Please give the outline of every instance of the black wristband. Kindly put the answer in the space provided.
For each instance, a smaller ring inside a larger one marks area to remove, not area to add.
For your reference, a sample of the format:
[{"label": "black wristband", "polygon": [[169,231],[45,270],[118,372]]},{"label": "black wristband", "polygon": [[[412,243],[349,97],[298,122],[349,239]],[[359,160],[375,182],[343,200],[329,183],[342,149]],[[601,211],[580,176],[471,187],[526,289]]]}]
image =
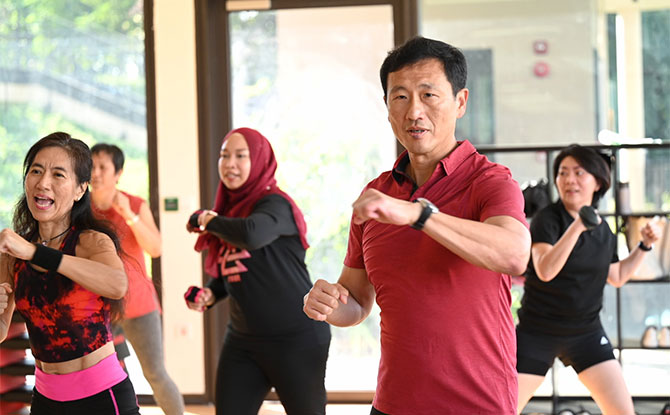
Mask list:
[{"label": "black wristband", "polygon": [[184,295],[184,297],[187,302],[191,302],[195,303],[197,300],[199,294],[202,290],[201,288],[194,286],[190,286],[187,291]]},{"label": "black wristband", "polygon": [[61,263],[63,257],[63,253],[59,250],[48,247],[41,244],[36,244],[36,250],[33,257],[30,261],[33,264],[50,271],[56,271]]},{"label": "black wristband", "polygon": [[191,227],[195,228],[199,228],[200,225],[199,225],[198,221],[199,217],[204,211],[205,210],[201,209],[196,211],[189,217],[188,223]]},{"label": "black wristband", "polygon": [[652,250],[653,246],[648,246],[644,245],[643,241],[640,241],[638,245],[639,248],[643,251],[648,252]]}]

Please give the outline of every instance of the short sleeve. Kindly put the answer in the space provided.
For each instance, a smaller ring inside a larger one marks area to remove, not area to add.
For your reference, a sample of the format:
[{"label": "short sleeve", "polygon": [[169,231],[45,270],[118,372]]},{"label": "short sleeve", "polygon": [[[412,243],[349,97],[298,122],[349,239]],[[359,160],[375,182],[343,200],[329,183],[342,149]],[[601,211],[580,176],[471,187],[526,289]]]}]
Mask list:
[{"label": "short sleeve", "polygon": [[365,268],[362,247],[363,224],[358,225],[353,222],[353,214],[352,217],[349,233],[347,252],[344,261],[344,265],[351,268]]},{"label": "short sleeve", "polygon": [[512,177],[508,168],[498,165],[496,167],[484,173],[474,186],[480,206],[480,222],[495,216],[509,216],[516,219],[527,227],[528,225],[524,211],[524,199],[519,185]]},{"label": "short sleeve", "polygon": [[560,220],[557,216],[555,210],[551,208],[554,205],[551,205],[537,213],[533,219],[530,226],[531,237],[533,243],[547,243],[553,245],[556,243],[563,233],[561,229]]}]

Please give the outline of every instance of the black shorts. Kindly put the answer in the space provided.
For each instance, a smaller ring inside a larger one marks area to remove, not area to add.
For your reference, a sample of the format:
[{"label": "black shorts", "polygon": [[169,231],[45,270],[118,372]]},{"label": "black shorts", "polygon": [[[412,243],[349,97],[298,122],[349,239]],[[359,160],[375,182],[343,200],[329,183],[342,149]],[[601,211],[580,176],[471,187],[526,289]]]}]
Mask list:
[{"label": "black shorts", "polygon": [[521,330],[517,327],[516,331],[517,337],[517,372],[545,376],[557,356],[565,366],[572,366],[575,371],[579,373],[588,368],[602,362],[614,359],[613,349],[608,337],[602,327],[589,333],[571,336],[542,334]]}]

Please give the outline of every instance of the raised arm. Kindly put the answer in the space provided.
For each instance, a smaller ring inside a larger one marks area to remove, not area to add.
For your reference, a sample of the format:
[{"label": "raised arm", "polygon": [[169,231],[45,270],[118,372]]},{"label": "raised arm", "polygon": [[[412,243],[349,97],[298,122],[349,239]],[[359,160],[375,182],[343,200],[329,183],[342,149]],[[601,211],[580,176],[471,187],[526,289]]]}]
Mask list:
[{"label": "raised arm", "polygon": [[4,254],[0,254],[0,343],[6,339],[11,321],[12,315],[14,311],[15,305],[12,279],[10,265],[10,259],[8,255]]},{"label": "raised arm", "polygon": [[128,197],[118,190],[114,197],[113,206],[126,221],[142,249],[148,253],[152,258],[156,258],[160,256],[162,252],[162,244],[160,232],[157,227],[152,213],[147,203],[142,202],[139,213],[135,214],[131,209]]},{"label": "raised arm", "polygon": [[281,236],[294,235],[298,232],[289,202],[279,195],[269,195],[260,200],[254,207],[252,213],[244,218],[232,218],[218,215],[212,211],[205,211],[199,215],[199,223],[204,226],[206,231],[240,248],[251,250],[258,249],[272,242]]},{"label": "raised arm", "polygon": [[321,279],[316,281],[309,293],[305,295],[303,310],[309,318],[319,321],[325,321],[332,325],[343,327],[357,325],[369,315],[375,300],[375,293],[374,288],[368,279],[365,269],[352,268],[344,266],[340,277],[337,283],[333,284]]},{"label": "raised arm", "polygon": [[[92,231],[85,231],[80,234],[78,243],[76,247],[76,256],[68,255],[63,255],[56,271],[74,281],[90,291],[99,295],[114,299],[120,299],[125,295],[128,283],[122,262],[111,239],[103,233]],[[10,229],[4,229],[0,234],[0,253],[5,253],[19,259],[28,261],[32,260],[37,249],[35,244],[29,242]],[[39,270],[44,271],[41,267],[35,267]]]},{"label": "raised arm", "polygon": [[99,232],[88,231],[81,233],[76,249],[76,256],[64,255],[58,270],[59,273],[71,279],[88,290],[101,296],[116,299],[122,298],[126,293],[128,285],[128,280],[121,260],[111,239],[106,235]]},{"label": "raised arm", "polygon": [[[624,285],[638,269],[642,263],[648,251],[643,250],[638,246],[631,251],[628,257],[618,262],[611,264],[608,273],[608,282],[615,287],[620,287]],[[650,248],[660,237],[660,230],[655,221],[650,221],[640,230],[641,234],[641,241],[644,246]]]},{"label": "raised arm", "polygon": [[526,227],[520,221],[508,216],[499,216],[491,217],[482,222],[463,219],[441,213],[437,213],[429,218],[423,230],[426,234],[465,260],[474,265],[497,272],[513,275],[521,275],[526,269],[530,253],[530,235]]},{"label": "raised arm", "polygon": [[554,245],[544,242],[533,243],[531,247],[533,264],[536,273],[539,279],[546,282],[551,281],[559,272],[564,266],[570,254],[574,248],[580,236],[586,229],[579,215],[570,225]]},{"label": "raised arm", "polygon": [[[491,217],[482,222],[464,219],[438,212],[431,215],[426,222],[422,231],[442,245],[472,264],[494,271],[518,276],[525,271],[530,253],[530,235],[524,224],[509,216],[497,216]],[[420,216],[422,208],[419,204],[394,198],[373,189],[367,189],[354,203],[354,223],[360,223],[372,219],[380,222],[406,226],[413,224]]]}]

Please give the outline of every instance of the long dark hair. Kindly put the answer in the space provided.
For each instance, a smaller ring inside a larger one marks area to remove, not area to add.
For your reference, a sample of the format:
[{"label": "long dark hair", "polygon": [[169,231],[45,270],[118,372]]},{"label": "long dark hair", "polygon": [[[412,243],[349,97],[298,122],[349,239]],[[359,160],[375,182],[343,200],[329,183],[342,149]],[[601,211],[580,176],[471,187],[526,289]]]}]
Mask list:
[{"label": "long dark hair", "polygon": [[572,144],[561,151],[554,160],[553,169],[554,178],[557,177],[559,168],[562,161],[569,156],[574,158],[581,167],[589,173],[594,176],[599,185],[599,189],[594,192],[592,200],[592,207],[597,208],[599,201],[609,188],[611,184],[611,175],[609,163],[604,154],[600,153],[593,149],[576,144]]},{"label": "long dark hair", "polygon": [[[57,147],[66,151],[72,163],[77,185],[87,184],[91,178],[92,165],[91,152],[87,144],[63,132],[55,132],[42,138],[31,147],[26,155],[23,165],[23,178],[24,182],[37,154],[42,150],[49,147]],[[104,222],[96,218],[92,210],[88,186],[86,186],[85,193],[79,200],[74,202],[70,215],[70,226],[80,230],[92,230],[106,234],[113,242],[118,252],[120,252],[120,244],[116,233]],[[13,226],[15,232],[26,239],[30,238],[38,229],[38,222],[32,215],[28,206],[25,190],[14,209]],[[112,311],[112,319],[118,318],[121,314],[123,306],[123,301],[103,297],[103,301],[110,304]]]}]

